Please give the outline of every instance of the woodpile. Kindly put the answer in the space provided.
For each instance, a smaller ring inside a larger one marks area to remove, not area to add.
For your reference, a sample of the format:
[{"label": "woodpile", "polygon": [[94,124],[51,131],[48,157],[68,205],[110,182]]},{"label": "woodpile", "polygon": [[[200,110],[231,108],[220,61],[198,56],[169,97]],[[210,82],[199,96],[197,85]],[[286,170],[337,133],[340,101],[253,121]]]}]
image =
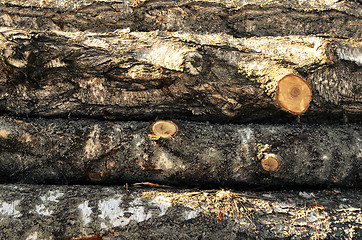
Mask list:
[{"label": "woodpile", "polygon": [[2,182],[45,183],[59,184],[72,183],[123,184],[127,183],[150,182],[167,185],[183,185],[195,187],[246,186],[330,186],[357,186],[361,181],[361,127],[357,125],[311,125],[299,124],[277,125],[234,125],[228,124],[224,125],[176,120],[172,121],[141,122],[118,122],[88,120],[46,119],[23,120],[10,118],[0,118],[1,135],[0,142],[1,176]]},{"label": "woodpile", "polygon": [[362,150],[361,134],[362,102],[361,80],[362,76],[362,5],[357,1],[252,0],[248,1],[190,0],[173,1],[145,0],[126,1],[106,0],[45,1],[31,0],[0,0],[0,239],[178,239],[358,239],[362,238],[361,224]]}]

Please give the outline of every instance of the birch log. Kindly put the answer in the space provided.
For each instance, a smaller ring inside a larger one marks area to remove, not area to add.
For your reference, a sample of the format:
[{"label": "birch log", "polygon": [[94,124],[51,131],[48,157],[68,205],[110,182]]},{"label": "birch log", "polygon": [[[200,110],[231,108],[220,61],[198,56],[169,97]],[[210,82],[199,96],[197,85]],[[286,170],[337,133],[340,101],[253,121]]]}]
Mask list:
[{"label": "birch log", "polygon": [[185,190],[139,189],[131,188],[127,190],[123,187],[88,186],[0,185],[0,238],[9,240],[24,239],[134,239],[283,239],[287,238],[306,239],[358,239],[362,238],[361,211],[362,205],[361,190],[342,190],[335,189],[319,191],[232,192],[227,190],[212,191]]},{"label": "birch log", "polygon": [[[9,118],[0,118],[0,178],[2,182],[53,183],[61,184],[68,183],[90,183],[121,184],[147,181],[167,185],[180,185],[208,187],[213,186],[232,186],[236,187],[247,186],[326,186],[330,185],[343,186],[361,186],[362,166],[361,125],[307,125],[303,124],[285,125],[221,125],[173,120],[176,127],[158,124],[156,134],[149,129],[153,122],[113,122],[86,120],[54,120],[46,119],[24,120]],[[157,131],[166,131],[165,136]]]},{"label": "birch log", "polygon": [[[245,1],[225,0],[134,0],[78,0],[72,1],[0,0],[0,184],[0,239],[212,239],[361,239],[362,146],[361,141],[362,98],[361,92],[362,66],[362,5],[357,1],[251,0]],[[269,189],[278,191],[236,192],[224,190],[173,189],[184,185],[210,189],[223,187]],[[326,190],[279,191],[285,188],[322,187]],[[302,124],[285,124],[301,116]],[[157,186],[165,189],[135,188],[140,186]],[[248,125],[218,124],[214,123],[254,123]],[[26,185],[18,183],[58,184],[54,185]],[[79,183],[95,186],[66,185]],[[326,125],[341,122],[353,124]],[[344,190],[325,188],[333,186]]]},{"label": "birch log", "polygon": [[325,0],[315,1],[293,0],[250,0],[246,1],[230,0],[183,0],[179,1],[145,0],[134,1],[124,0],[79,0],[69,1],[65,0],[51,1],[24,0],[20,1],[14,0],[0,0],[1,25],[11,27],[20,27],[37,30],[62,30],[76,32],[88,31],[107,32],[118,29],[129,28],[133,31],[150,31],[155,30],[178,31],[210,33],[225,33],[243,37],[262,36],[278,36],[319,34],[358,38],[362,37],[361,22],[361,6],[357,1],[351,0],[341,1]]},{"label": "birch log", "polygon": [[[9,113],[24,116],[63,117],[72,116],[129,120],[134,119],[151,119],[157,117],[170,117],[199,120],[247,122],[285,122],[293,116],[285,111],[300,114],[308,109],[304,117],[305,121],[322,122],[329,118],[336,122],[341,121],[344,113],[352,122],[361,120],[361,68],[356,67],[360,62],[361,40],[295,36],[291,37],[267,37],[248,39],[240,39],[224,34],[210,34],[206,35],[157,32],[136,32],[88,33],[54,31],[50,32],[28,31],[10,28],[1,28],[2,37],[0,47],[3,54],[0,63],[2,70],[0,92],[0,109]],[[287,76],[297,76],[305,86],[299,86],[298,93],[304,88],[313,91],[312,101],[310,105],[311,93],[305,98],[297,98],[304,106],[301,112],[290,109],[276,99],[279,81]],[[349,59],[349,63],[345,63],[343,59]],[[273,48],[280,49],[276,53]],[[335,48],[335,54],[330,53]]]},{"label": "birch log", "polygon": [[[359,122],[361,118],[361,29],[362,5],[353,1],[259,1],[157,1],[61,1],[51,2],[2,0],[0,11],[2,22],[0,45],[2,51],[0,65],[2,72],[0,79],[0,109],[11,114],[24,116],[61,117],[71,116],[126,120],[148,120],[157,117],[169,117],[197,120],[247,122],[285,122],[296,118],[290,113],[299,114],[306,110],[302,120],[308,122]],[[279,80],[290,74],[302,77],[312,90],[312,103],[303,105],[302,111],[294,111],[275,99]]]}]

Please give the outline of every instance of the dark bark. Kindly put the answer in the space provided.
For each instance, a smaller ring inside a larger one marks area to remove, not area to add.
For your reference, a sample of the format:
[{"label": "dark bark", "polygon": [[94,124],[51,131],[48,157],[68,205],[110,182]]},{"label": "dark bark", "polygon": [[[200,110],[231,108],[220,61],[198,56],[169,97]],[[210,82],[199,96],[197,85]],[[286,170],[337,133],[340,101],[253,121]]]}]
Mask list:
[{"label": "dark bark", "polygon": [[[0,118],[0,125],[0,161],[2,182],[57,183],[91,182],[96,183],[117,183],[150,181],[163,184],[174,185],[182,184],[198,186],[243,186],[248,185],[271,186],[321,185],[356,186],[361,183],[362,162],[361,145],[361,127],[357,125],[307,125],[301,124],[273,126],[269,125],[221,125],[175,121],[179,130],[173,138],[154,140],[149,139],[151,122],[100,122],[88,120],[49,120],[45,119],[29,120],[17,120],[9,118]],[[275,156],[280,166],[278,170],[273,172],[264,171],[260,161],[267,156]]]},{"label": "dark bark", "polygon": [[350,190],[298,191],[248,192],[180,190],[140,189],[131,188],[127,190],[123,187],[79,186],[0,185],[0,238],[9,240],[26,239],[283,239],[287,238],[300,239],[362,239],[361,222],[362,194],[361,190]]}]

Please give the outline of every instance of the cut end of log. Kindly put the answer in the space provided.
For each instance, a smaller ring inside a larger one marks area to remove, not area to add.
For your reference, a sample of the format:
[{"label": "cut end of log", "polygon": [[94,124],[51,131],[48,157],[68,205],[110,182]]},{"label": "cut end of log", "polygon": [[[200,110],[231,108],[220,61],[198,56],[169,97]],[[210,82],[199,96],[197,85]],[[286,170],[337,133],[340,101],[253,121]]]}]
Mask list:
[{"label": "cut end of log", "polygon": [[305,112],[308,108],[312,97],[312,93],[311,88],[305,80],[299,76],[293,74],[289,74],[284,77],[280,80],[278,84],[278,88],[276,94],[276,99],[279,106],[285,110],[291,113],[296,115],[300,115]]},{"label": "cut end of log", "polygon": [[278,156],[277,156],[273,154],[266,154],[262,160],[261,161],[262,168],[266,171],[271,172],[277,171],[279,169],[279,165]]},{"label": "cut end of log", "polygon": [[153,134],[162,138],[169,138],[175,135],[178,130],[178,128],[176,124],[171,121],[167,121],[161,120],[160,121],[154,122],[151,126],[151,130]]}]

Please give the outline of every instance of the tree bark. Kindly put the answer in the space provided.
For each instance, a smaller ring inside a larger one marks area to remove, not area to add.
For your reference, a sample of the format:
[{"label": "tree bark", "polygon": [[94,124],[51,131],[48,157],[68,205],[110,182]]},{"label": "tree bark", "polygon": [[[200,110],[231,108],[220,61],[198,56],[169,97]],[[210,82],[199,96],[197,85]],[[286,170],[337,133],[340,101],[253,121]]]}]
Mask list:
[{"label": "tree bark", "polygon": [[343,186],[357,186],[361,184],[362,161],[361,142],[361,125],[307,125],[303,124],[285,125],[223,125],[178,121],[174,121],[179,131],[171,138],[154,138],[150,130],[151,122],[103,122],[88,120],[50,120],[46,119],[28,120],[18,120],[10,118],[0,118],[0,161],[2,182],[51,183],[78,183],[82,182],[105,183],[128,183],[148,181],[168,185],[179,185],[216,187],[221,186],[232,186],[237,187],[254,185],[263,186],[306,186],[330,185]]},{"label": "tree bark", "polygon": [[[76,0],[72,1],[0,0],[0,138],[0,239],[207,239],[361,239],[362,154],[361,131],[362,107],[361,81],[362,77],[362,5],[356,1],[252,0],[245,1],[225,0]],[[190,190],[179,188],[186,186],[207,189],[224,187],[256,189],[260,191],[236,192],[225,190]],[[305,187],[341,187],[345,189],[305,190]],[[253,123],[248,125],[234,125],[229,123]],[[94,186],[66,185],[80,183]],[[21,183],[57,185],[25,185]]]},{"label": "tree bark", "polygon": [[[2,70],[0,92],[0,109],[9,113],[22,116],[65,117],[69,116],[129,120],[149,120],[158,117],[180,118],[188,120],[250,122],[286,122],[296,118],[291,114],[283,111],[275,99],[278,83],[285,75],[294,74],[303,77],[311,87],[313,94],[311,104],[301,120],[308,122],[359,122],[362,116],[361,93],[361,52],[360,29],[350,29],[361,24],[361,5],[353,2],[319,5],[304,5],[296,1],[271,2],[257,10],[256,3],[244,6],[191,1],[183,2],[171,6],[169,2],[139,2],[132,8],[128,3],[118,4],[107,2],[89,1],[85,3],[72,3],[41,5],[36,1],[26,1],[27,6],[39,7],[32,9],[24,8],[10,1],[4,1],[9,4],[2,7],[4,25],[11,28],[1,28]],[[270,28],[259,34],[257,26],[249,25],[245,27],[255,29],[252,39],[244,30],[234,30],[241,16],[255,18],[263,13],[263,20],[258,20],[264,28],[268,18],[282,10],[286,10],[285,18],[298,19],[293,14],[302,15],[300,11],[308,11],[306,16],[318,18],[326,26],[331,19],[313,11],[326,11],[333,16],[339,34],[326,30],[323,36],[317,36],[318,30],[307,36],[293,36],[304,32],[298,32],[295,22],[285,20],[285,28],[296,32],[269,34]],[[190,24],[195,16],[217,15],[224,14],[222,27],[208,18],[199,18],[198,23],[207,27],[189,33],[186,23]],[[46,25],[46,21],[54,21],[57,17],[63,21],[60,27],[54,24]],[[28,28],[23,30],[20,19],[24,20],[25,15],[29,17]],[[156,14],[168,19],[164,24],[156,17],[150,18]],[[345,21],[339,28],[337,15],[341,15]],[[175,11],[187,11],[183,14],[175,14]],[[79,25],[79,21],[84,21],[84,26]],[[95,15],[90,17],[91,9]],[[123,18],[128,21],[116,21]],[[110,22],[115,22],[112,29]],[[214,25],[214,30],[208,29]]]},{"label": "tree bark", "polygon": [[0,199],[0,238],[9,240],[22,239],[283,239],[287,238],[308,239],[358,239],[362,238],[361,223],[362,194],[361,190],[333,190],[313,191],[233,192],[225,190],[215,191],[144,189],[118,187],[90,186],[0,185],[1,194]]},{"label": "tree bark", "polygon": [[119,29],[130,28],[131,31],[150,31],[158,29],[172,32],[181,30],[188,32],[217,33],[235,34],[240,37],[265,36],[309,35],[321,34],[345,37],[362,38],[362,32],[360,28],[362,12],[360,4],[353,0],[339,1],[322,0],[320,1],[282,0],[255,0],[243,1],[197,0],[167,1],[152,0],[126,1],[102,0],[48,1],[26,0],[22,1],[10,0],[1,0],[1,25],[11,27],[22,27],[37,30],[56,30],[76,32],[81,31],[107,32]]}]

